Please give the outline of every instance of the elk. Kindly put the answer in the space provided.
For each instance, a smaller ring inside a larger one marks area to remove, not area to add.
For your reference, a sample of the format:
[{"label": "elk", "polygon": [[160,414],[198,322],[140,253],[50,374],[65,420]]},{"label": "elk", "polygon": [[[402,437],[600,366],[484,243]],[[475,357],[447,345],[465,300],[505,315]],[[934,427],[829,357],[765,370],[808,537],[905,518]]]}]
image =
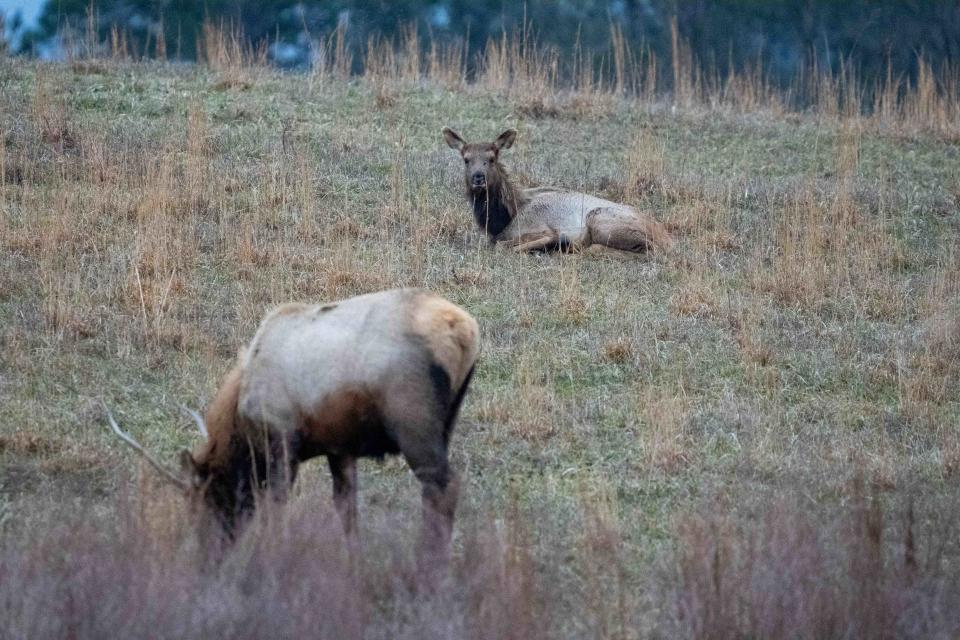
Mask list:
[{"label": "elk", "polygon": [[300,462],[325,455],[333,478],[333,499],[349,541],[355,539],[357,508],[357,458],[401,454],[422,485],[423,516],[421,548],[443,552],[448,547],[458,494],[458,478],[447,462],[448,442],[478,357],[478,324],[467,312],[443,298],[419,289],[396,289],[318,305],[287,303],[270,312],[219,388],[204,418],[191,412],[206,441],[195,454],[185,450],[181,455],[182,474],[169,470],[152,457],[107,414],[111,429],[177,486],[193,497],[221,524],[227,539],[232,539],[237,525],[253,510],[259,495],[269,494],[282,501],[295,479]]},{"label": "elk", "polygon": [[446,143],[460,154],[464,162],[466,195],[472,205],[475,222],[493,243],[502,243],[518,252],[582,250],[594,244],[632,252],[669,249],[673,244],[667,229],[651,215],[628,206],[586,194],[553,187],[519,189],[512,184],[506,171],[499,161],[500,151],[512,147],[518,134],[513,128],[503,132],[492,143],[468,143],[450,127],[441,130]]}]

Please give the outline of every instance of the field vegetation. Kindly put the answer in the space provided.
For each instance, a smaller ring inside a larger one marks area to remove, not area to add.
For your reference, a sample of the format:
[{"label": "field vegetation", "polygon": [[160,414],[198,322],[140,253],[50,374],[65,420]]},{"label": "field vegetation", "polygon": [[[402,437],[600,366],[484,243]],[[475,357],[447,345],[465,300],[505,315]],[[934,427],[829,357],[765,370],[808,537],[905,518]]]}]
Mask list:
[{"label": "field vegetation", "polygon": [[[334,33],[311,73],[284,73],[264,66],[262,52],[234,32],[209,25],[197,66],[131,60],[121,37],[60,64],[0,58],[0,638],[51,637],[690,638],[956,637],[960,632],[960,87],[956,72],[920,64],[918,79],[860,83],[852,73],[809,72],[788,88],[768,84],[762,72],[710,75],[676,32],[668,84],[660,62],[636,54],[616,31],[612,59],[567,61],[523,33],[490,43],[476,66],[454,48],[427,47],[414,33],[355,52]],[[148,448],[169,461],[198,437],[176,404],[203,406],[269,307],[288,300],[325,301],[397,286],[428,287],[468,309],[482,325],[482,357],[453,439],[452,456],[464,479],[450,575],[432,592],[416,587],[412,551],[420,516],[418,485],[401,460],[360,464],[362,553],[346,557],[323,461],[306,465],[288,509],[264,514],[227,557],[215,562],[198,541],[189,510],[107,431],[103,404]],[[518,183],[559,185],[653,210],[678,240],[674,251],[647,257],[615,253],[520,255],[490,247],[475,229],[462,194],[462,164],[440,139],[445,124],[478,141],[513,126],[521,135],[503,160]],[[365,72],[350,74],[358,55]]]}]

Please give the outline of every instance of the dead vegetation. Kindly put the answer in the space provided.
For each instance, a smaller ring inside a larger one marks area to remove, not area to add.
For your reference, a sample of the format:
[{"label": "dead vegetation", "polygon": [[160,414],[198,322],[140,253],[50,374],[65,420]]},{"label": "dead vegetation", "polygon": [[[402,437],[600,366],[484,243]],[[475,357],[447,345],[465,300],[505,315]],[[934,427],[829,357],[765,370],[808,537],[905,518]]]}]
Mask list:
[{"label": "dead vegetation", "polygon": [[[524,31],[493,42],[477,65],[458,50],[407,31],[400,42],[371,42],[366,52],[350,51],[342,31],[317,41],[312,73],[295,77],[266,68],[260,53],[227,27],[205,30],[205,64],[185,69],[139,62],[120,34],[61,65],[1,60],[6,85],[0,99],[0,622],[13,637],[344,635],[350,637],[779,637],[813,636],[950,637],[957,634],[955,493],[960,472],[960,352],[958,96],[956,78],[921,61],[918,78],[849,90],[851,79],[815,69],[788,93],[765,84],[761,70],[718,79],[702,74],[677,32],[673,61],[653,61],[614,33],[610,59],[561,60]],[[465,470],[465,517],[456,534],[453,572],[446,589],[427,596],[411,588],[407,553],[391,535],[412,481],[400,464],[363,468],[369,550],[358,575],[351,574],[328,509],[311,508],[328,490],[308,468],[303,498],[245,543],[217,570],[206,564],[178,506],[150,489],[118,500],[119,484],[130,477],[91,406],[105,398],[145,444],[167,455],[192,442],[172,403],[202,404],[267,307],[292,299],[329,300],[396,286],[428,286],[472,312],[484,329],[481,363],[452,448]],[[444,154],[438,128],[448,122],[491,134],[513,125],[530,144],[517,147],[515,176],[605,195],[657,213],[679,240],[672,254],[648,259],[595,254],[512,256],[486,246],[459,205],[460,169]],[[850,485],[856,471],[874,491]]]},{"label": "dead vegetation", "polygon": [[928,609],[930,601],[957,602],[957,577],[950,570],[941,575],[942,561],[956,552],[956,511],[925,514],[912,500],[892,508],[875,489],[866,489],[861,479],[854,479],[843,511],[821,520],[811,516],[808,510],[820,508],[794,495],[776,500],[745,527],[718,512],[695,516],[680,523],[672,607],[663,611],[671,632],[686,638],[809,638],[842,637],[903,638],[950,637],[960,626],[960,620],[954,607]]},{"label": "dead vegetation", "polygon": [[[695,638],[950,637],[960,631],[957,602],[957,510],[943,511],[920,499],[894,504],[855,476],[844,491],[844,507],[824,507],[793,491],[767,501],[752,514],[745,505],[703,504],[670,527],[676,547],[637,582],[624,560],[631,555],[616,497],[603,483],[580,486],[578,508],[563,521],[544,517],[541,507],[509,506],[499,519],[476,515],[462,529],[450,571],[428,588],[420,581],[407,549],[398,548],[396,531],[413,525],[396,514],[374,519],[363,528],[364,553],[350,560],[334,510],[316,491],[301,492],[282,513],[266,508],[232,548],[215,552],[205,545],[180,500],[148,483],[109,499],[98,517],[62,506],[35,519],[36,530],[8,532],[0,543],[0,632],[13,638],[100,637],[107,635],[205,638],[215,633],[240,638],[311,636],[349,638],[551,638],[560,636],[605,638],[680,637]],[[564,528],[576,521],[573,536]]]}]

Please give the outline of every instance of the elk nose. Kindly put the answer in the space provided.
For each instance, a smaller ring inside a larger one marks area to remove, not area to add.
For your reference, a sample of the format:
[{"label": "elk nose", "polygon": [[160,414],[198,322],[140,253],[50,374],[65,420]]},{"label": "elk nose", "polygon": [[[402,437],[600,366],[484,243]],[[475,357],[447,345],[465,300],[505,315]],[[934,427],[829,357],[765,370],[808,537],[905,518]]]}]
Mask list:
[{"label": "elk nose", "polygon": [[485,183],[485,175],[482,173],[474,173],[472,177],[472,182],[474,186],[483,186]]}]

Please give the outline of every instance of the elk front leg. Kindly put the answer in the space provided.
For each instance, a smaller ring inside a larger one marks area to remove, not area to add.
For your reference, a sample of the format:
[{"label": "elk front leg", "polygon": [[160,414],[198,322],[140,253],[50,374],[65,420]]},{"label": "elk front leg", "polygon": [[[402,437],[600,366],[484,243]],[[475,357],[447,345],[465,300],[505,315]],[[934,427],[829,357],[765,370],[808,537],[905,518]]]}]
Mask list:
[{"label": "elk front leg", "polygon": [[526,234],[517,239],[515,244],[512,247],[515,252],[522,253],[557,250],[565,251],[571,248],[570,243],[566,236],[559,233],[555,230],[550,230],[532,234]]},{"label": "elk front leg", "polygon": [[356,546],[358,536],[356,527],[357,515],[357,478],[356,459],[348,456],[331,456],[327,458],[333,481],[333,498],[334,504],[342,523],[348,541],[351,546]]}]

